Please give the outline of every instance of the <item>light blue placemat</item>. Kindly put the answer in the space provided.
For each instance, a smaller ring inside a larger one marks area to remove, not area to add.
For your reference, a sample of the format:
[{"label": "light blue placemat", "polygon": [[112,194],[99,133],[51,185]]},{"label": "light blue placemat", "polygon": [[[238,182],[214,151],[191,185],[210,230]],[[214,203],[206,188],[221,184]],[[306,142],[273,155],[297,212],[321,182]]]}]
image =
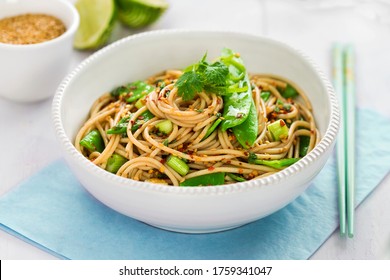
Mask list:
[{"label": "light blue placemat", "polygon": [[[337,189],[335,159],[331,158],[323,170],[303,195],[281,210],[261,220],[233,230],[219,233],[194,235],[169,232],[152,227],[117,213],[98,202],[83,189],[62,160],[53,163],[7,194],[0,198],[0,228],[9,232],[61,258],[78,259],[307,259],[313,254],[338,226]],[[390,121],[372,111],[359,110],[357,128],[357,178],[356,203],[360,203],[378,184],[390,169]]]}]

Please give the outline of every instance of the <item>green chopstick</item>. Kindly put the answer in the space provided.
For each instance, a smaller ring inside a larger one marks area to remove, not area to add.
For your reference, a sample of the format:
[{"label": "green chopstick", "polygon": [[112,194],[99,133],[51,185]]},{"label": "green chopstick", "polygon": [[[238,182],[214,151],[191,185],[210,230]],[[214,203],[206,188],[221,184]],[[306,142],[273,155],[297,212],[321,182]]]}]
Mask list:
[{"label": "green chopstick", "polygon": [[343,46],[339,44],[335,44],[333,48],[333,79],[335,91],[339,94],[341,109],[341,130],[337,140],[337,148],[338,181],[339,203],[340,235],[345,237],[348,228],[348,237],[352,238],[354,235],[354,209],[355,187],[355,107],[356,103],[355,98],[354,73],[354,51],[352,45]]},{"label": "green chopstick", "polygon": [[354,235],[354,210],[355,202],[354,204],[355,194],[355,103],[356,105],[355,96],[354,68],[355,66],[353,46],[349,45],[345,47],[344,54],[344,83],[345,107],[345,112],[346,144],[347,173],[346,188],[346,201],[347,213],[348,233],[348,237],[352,238]]},{"label": "green chopstick", "polygon": [[338,193],[339,215],[340,235],[345,237],[346,231],[346,179],[345,172],[346,168],[345,163],[345,138],[344,127],[343,104],[345,104],[343,90],[344,92],[343,63],[343,47],[339,44],[335,44],[333,48],[333,80],[334,88],[336,92],[339,96],[341,116],[341,126],[340,130],[336,144],[338,175]]}]

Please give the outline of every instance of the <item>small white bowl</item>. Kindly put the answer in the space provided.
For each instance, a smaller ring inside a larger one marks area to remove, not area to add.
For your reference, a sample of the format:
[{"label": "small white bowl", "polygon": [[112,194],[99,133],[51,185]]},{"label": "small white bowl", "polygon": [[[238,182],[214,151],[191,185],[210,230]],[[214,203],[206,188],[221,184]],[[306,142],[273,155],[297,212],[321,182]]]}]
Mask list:
[{"label": "small white bowl", "polygon": [[[194,31],[167,30],[144,33],[128,37],[108,46],[89,57],[67,76],[58,89],[53,102],[52,112],[56,133],[68,164],[76,176],[87,190],[100,201],[119,212],[154,226],[174,231],[197,233],[220,231],[246,224],[266,216],[284,207],[302,193],[322,168],[331,154],[339,127],[339,113],[336,99],[330,84],[326,79],[309,61],[304,55],[283,43],[260,37],[239,33],[207,31]],[[207,50],[209,58],[217,57],[223,47],[228,47],[240,53],[250,73],[267,73],[279,75],[295,82],[306,92],[312,103],[317,124],[322,136],[320,143],[299,162],[273,175],[261,179],[221,186],[183,188],[167,186],[135,181],[111,174],[93,164],[76,150],[73,143],[77,132],[86,119],[91,105],[101,94],[127,82],[146,78],[165,69],[182,69],[200,59]]]},{"label": "small white bowl", "polygon": [[7,0],[0,2],[0,19],[8,17],[30,13],[41,13],[51,15],[60,19],[66,27],[66,32],[54,39],[40,43],[27,45],[21,45],[0,43],[0,96],[4,97],[11,100],[22,102],[30,102],[42,100],[54,95],[56,89],[63,78],[68,73],[71,59],[73,43],[73,38],[79,24],[79,14],[73,5],[67,1],[63,0],[53,0],[49,1],[45,0]]}]

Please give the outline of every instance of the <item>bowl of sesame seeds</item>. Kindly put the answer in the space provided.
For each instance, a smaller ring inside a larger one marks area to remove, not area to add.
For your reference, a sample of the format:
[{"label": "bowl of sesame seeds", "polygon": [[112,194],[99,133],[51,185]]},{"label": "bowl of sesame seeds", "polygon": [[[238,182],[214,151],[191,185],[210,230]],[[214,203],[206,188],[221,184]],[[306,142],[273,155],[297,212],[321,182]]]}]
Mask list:
[{"label": "bowl of sesame seeds", "polygon": [[51,97],[58,85],[69,69],[72,51],[73,38],[79,24],[79,14],[72,4],[64,0],[53,0],[49,1],[41,0],[32,1],[24,0],[0,1],[0,81],[2,85],[0,92],[0,96],[7,99],[20,102],[32,102],[41,100]]}]

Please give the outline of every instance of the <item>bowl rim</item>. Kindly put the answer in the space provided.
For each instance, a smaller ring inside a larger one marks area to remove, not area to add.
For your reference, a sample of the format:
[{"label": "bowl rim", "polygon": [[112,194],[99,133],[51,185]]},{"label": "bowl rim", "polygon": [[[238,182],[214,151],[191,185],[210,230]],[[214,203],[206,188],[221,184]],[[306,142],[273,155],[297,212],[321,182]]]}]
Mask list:
[{"label": "bowl rim", "polygon": [[[62,0],[49,1],[50,3],[44,0],[40,2],[23,0],[19,0],[15,3],[24,2],[28,2],[29,5],[36,5],[38,6],[46,4],[55,5],[62,5],[64,9],[68,10],[72,17],[72,21],[66,29],[64,33],[57,37],[50,40],[44,41],[39,43],[31,44],[12,44],[4,43],[0,42],[0,47],[5,49],[20,50],[35,49],[53,45],[53,44],[60,43],[65,40],[69,37],[73,36],[77,30],[80,23],[80,17],[78,12],[74,5],[68,1]],[[5,2],[4,5],[7,5],[7,2]],[[49,14],[53,17],[55,15]],[[16,14],[19,15],[21,14]]]},{"label": "bowl rim", "polygon": [[[245,191],[265,187],[285,180],[289,177],[309,167],[332,147],[336,139],[340,124],[340,116],[337,98],[331,84],[323,73],[313,61],[313,60],[301,51],[283,42],[264,36],[234,31],[199,30],[177,29],[156,30],[144,32],[129,36],[119,40],[101,49],[85,59],[72,71],[65,77],[59,86],[54,96],[52,104],[52,117],[55,133],[65,152],[82,165],[95,176],[111,181],[119,187],[125,188],[129,188],[146,191],[157,191],[161,193],[202,194],[226,194],[237,191]],[[166,34],[182,35],[191,33],[200,35],[205,33],[210,34],[217,34],[223,36],[233,36],[249,38],[274,44],[296,54],[319,76],[321,83],[327,94],[328,100],[330,104],[330,119],[325,132],[320,141],[314,149],[296,163],[280,171],[265,177],[254,180],[219,186],[196,187],[186,188],[168,187],[164,185],[155,184],[137,181],[119,176],[106,171],[95,165],[82,155],[74,146],[72,142],[66,134],[62,124],[61,113],[61,106],[65,91],[73,79],[89,64],[105,54],[128,42],[152,36],[160,36]]]}]

